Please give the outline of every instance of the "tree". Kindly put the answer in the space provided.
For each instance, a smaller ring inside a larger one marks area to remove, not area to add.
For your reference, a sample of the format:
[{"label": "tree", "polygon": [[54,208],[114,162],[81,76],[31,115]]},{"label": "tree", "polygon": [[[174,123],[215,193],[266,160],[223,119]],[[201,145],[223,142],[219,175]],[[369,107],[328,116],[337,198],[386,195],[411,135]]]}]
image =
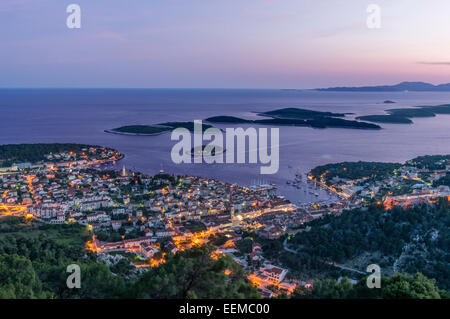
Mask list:
[{"label": "tree", "polygon": [[449,293],[445,291],[439,290],[435,283],[435,279],[430,279],[419,273],[412,275],[397,273],[391,277],[381,277],[381,289],[369,289],[366,284],[366,278],[361,279],[357,284],[353,285],[348,279],[344,278],[339,282],[335,280],[327,279],[315,281],[312,289],[307,289],[303,287],[299,287],[292,296],[292,298],[315,299],[353,299],[366,298],[399,299],[432,299],[449,298]]},{"label": "tree", "polygon": [[242,268],[229,257],[223,256],[214,259],[211,254],[214,250],[213,246],[205,245],[203,246],[180,252],[175,255],[169,254],[165,263],[153,269],[142,276],[134,288],[138,298],[145,298],[194,299],[201,298],[258,298],[257,290],[247,282]]},{"label": "tree", "polygon": [[41,284],[36,275],[31,262],[28,258],[19,256],[15,254],[9,255],[4,254],[0,256],[0,298],[15,298],[26,299],[43,297]]},{"label": "tree", "polygon": [[405,274],[397,273],[391,277],[382,279],[382,297],[386,299],[440,299],[441,297],[439,290],[436,286],[434,279],[430,279],[419,273],[418,273],[413,276]]}]

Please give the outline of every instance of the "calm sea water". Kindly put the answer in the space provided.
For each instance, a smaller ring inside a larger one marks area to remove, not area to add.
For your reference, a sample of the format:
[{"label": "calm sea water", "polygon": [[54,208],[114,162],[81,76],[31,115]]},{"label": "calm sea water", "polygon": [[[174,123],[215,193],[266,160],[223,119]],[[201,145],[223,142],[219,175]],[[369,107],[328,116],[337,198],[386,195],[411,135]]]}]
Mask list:
[{"label": "calm sea water", "polygon": [[[70,142],[102,145],[116,148],[127,156],[122,162],[126,167],[152,174],[158,172],[161,168],[170,173],[204,176],[244,185],[266,182],[278,184],[282,194],[293,200],[308,200],[309,195],[286,185],[286,180],[292,179],[297,170],[305,173],[315,166],[332,162],[349,161],[391,161],[402,162],[419,155],[432,154],[450,154],[450,115],[439,115],[435,118],[417,118],[412,125],[382,124],[384,130],[374,131],[343,129],[317,129],[298,127],[280,127],[280,171],[275,175],[259,175],[259,165],[231,164],[184,164],[176,165],[171,162],[170,151],[174,143],[170,139],[170,133],[153,137],[123,136],[104,133],[103,130],[131,124],[154,124],[167,121],[189,121],[217,115],[230,115],[250,118],[255,117],[254,111],[264,111],[287,107],[295,107],[326,111],[356,113],[349,118],[360,115],[383,114],[384,109],[450,103],[450,93],[403,92],[399,93],[336,93],[330,92],[263,90],[206,90],[156,89],[144,90],[112,89],[74,90],[59,89],[37,90],[15,89],[11,90],[0,90],[0,144],[29,143]],[[394,100],[397,104],[383,104],[383,100]]]}]

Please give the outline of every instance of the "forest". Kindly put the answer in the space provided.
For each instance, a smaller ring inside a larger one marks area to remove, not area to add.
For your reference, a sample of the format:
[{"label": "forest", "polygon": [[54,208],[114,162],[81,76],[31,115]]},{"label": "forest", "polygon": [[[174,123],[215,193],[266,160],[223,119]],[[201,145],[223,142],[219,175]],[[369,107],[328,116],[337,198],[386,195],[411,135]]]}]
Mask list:
[{"label": "forest", "polygon": [[82,149],[91,147],[91,145],[75,144],[69,144],[67,143],[63,144],[56,143],[52,144],[16,144],[0,145],[0,167],[8,167],[17,162],[21,163],[26,162],[35,163],[41,161],[46,160],[45,156],[51,153],[59,153],[71,151],[76,152],[81,152]]},{"label": "forest", "polygon": [[388,211],[378,206],[372,206],[367,210],[358,209],[345,212],[338,217],[330,215],[307,224],[309,230],[300,232],[288,241],[289,247],[297,250],[297,255],[281,250],[282,253],[273,252],[279,260],[291,268],[301,267],[306,264],[315,265],[320,265],[320,261],[345,264],[365,255],[364,263],[355,263],[354,267],[360,266],[360,271],[365,271],[365,267],[371,263],[379,264],[385,273],[402,272],[413,274],[420,272],[430,278],[434,278],[441,289],[450,290],[450,209],[447,200],[442,200],[437,206],[426,205],[405,210],[398,208]]},{"label": "forest", "polygon": [[[49,298],[54,299],[81,298],[85,299],[112,298],[258,298],[257,290],[247,281],[242,268],[229,257],[223,256],[211,258],[214,248],[208,245],[181,252],[175,255],[170,254],[166,255],[166,263],[143,273],[133,278],[129,276],[131,265],[123,259],[119,263],[112,266],[99,262],[95,254],[85,249],[85,242],[90,238],[86,227],[77,224],[69,225],[46,225],[28,221],[15,217],[0,219],[0,299],[42,299]],[[81,267],[81,289],[69,289],[66,284],[67,276],[67,265],[76,264]]]},{"label": "forest", "polygon": [[329,164],[316,167],[310,171],[310,175],[314,178],[318,179],[324,174],[324,178],[327,183],[335,177],[352,180],[366,177],[373,180],[381,180],[393,175],[396,169],[400,168],[402,165],[398,163],[369,162],[364,162],[360,161],[358,162],[345,162],[333,164]]}]

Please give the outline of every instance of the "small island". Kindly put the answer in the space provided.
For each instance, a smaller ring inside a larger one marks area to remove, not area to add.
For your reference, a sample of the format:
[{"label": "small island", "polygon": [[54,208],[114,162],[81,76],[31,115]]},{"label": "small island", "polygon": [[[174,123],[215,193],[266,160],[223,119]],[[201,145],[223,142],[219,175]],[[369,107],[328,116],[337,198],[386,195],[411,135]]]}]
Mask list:
[{"label": "small island", "polygon": [[155,125],[129,125],[127,126],[123,126],[121,127],[108,130],[105,130],[106,133],[108,133],[126,135],[134,135],[141,136],[139,135],[146,136],[158,135],[160,134],[170,130],[170,128],[168,127],[159,127]]},{"label": "small island", "polygon": [[414,122],[408,118],[400,116],[392,115],[370,115],[366,116],[360,116],[355,118],[358,120],[373,122],[377,123],[398,124],[411,124]]},{"label": "small island", "polygon": [[403,109],[390,109],[386,110],[386,112],[392,115],[405,117],[409,118],[420,117],[432,117],[437,116],[432,112],[428,110],[420,108],[405,108]]},{"label": "small island", "polygon": [[[124,126],[117,128],[105,130],[106,133],[118,134],[122,135],[145,136],[153,136],[161,134],[172,130],[178,128],[185,128],[192,132],[194,131],[194,122],[167,122],[165,123],[156,124],[152,125],[132,125]],[[213,128],[213,126],[205,124],[202,124],[202,132],[209,128]]]},{"label": "small island", "polygon": [[[223,154],[226,150],[220,146],[216,145],[203,145],[199,147],[193,147],[190,152],[191,157],[206,156],[214,156]],[[189,153],[189,151],[186,152]]]}]

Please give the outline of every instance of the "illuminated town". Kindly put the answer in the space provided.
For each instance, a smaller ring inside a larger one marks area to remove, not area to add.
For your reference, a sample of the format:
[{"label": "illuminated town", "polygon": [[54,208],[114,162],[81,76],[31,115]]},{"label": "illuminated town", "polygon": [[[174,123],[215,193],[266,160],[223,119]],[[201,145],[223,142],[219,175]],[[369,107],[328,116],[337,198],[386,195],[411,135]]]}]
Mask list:
[{"label": "illuminated town", "polygon": [[[326,171],[317,176],[310,174],[308,178],[334,194],[340,197],[347,208],[362,206],[374,200],[380,205],[384,205],[385,209],[389,210],[396,206],[407,208],[417,205],[426,204],[435,204],[439,198],[446,198],[450,200],[450,187],[446,185],[441,185],[441,180],[445,178],[450,171],[450,160],[449,156],[425,156],[407,162],[396,169],[392,173],[384,177],[359,176],[353,179],[335,176],[331,179],[327,179],[327,175],[331,172]],[[347,167],[343,167],[342,170],[346,171]]]},{"label": "illuminated town", "polygon": [[[292,293],[299,285],[307,288],[313,285],[312,280],[302,281],[287,277],[288,271],[264,257],[262,245],[253,241],[250,252],[242,253],[236,244],[242,237],[243,232],[255,234],[261,238],[272,240],[287,234],[295,234],[304,223],[328,214],[339,215],[345,209],[362,206],[373,200],[389,209],[397,205],[405,207],[425,203],[434,204],[439,197],[450,197],[450,189],[446,186],[432,186],[450,170],[447,159],[438,161],[438,169],[418,168],[410,162],[397,169],[393,176],[374,181],[366,177],[354,179],[333,178],[331,183],[326,180],[326,172],[318,177],[310,174],[304,183],[313,183],[338,196],[339,200],[327,205],[316,203],[299,207],[280,196],[275,195],[276,188],[272,185],[245,187],[205,178],[188,176],[173,176],[162,171],[154,177],[125,169],[114,170],[122,156],[119,152],[107,148],[91,147],[80,151],[48,155],[46,160],[37,164],[25,163],[15,164],[8,168],[2,168],[0,178],[0,216],[22,216],[42,223],[57,224],[80,223],[90,231],[91,237],[85,247],[102,258],[112,253],[130,253],[134,255],[133,265],[142,271],[149,267],[156,267],[165,261],[165,255],[208,243],[217,247],[211,258],[223,254],[229,255],[247,271],[249,281],[259,289],[263,297],[274,297],[281,293]],[[395,195],[395,191],[401,188],[407,181],[410,185],[408,193]]]}]

